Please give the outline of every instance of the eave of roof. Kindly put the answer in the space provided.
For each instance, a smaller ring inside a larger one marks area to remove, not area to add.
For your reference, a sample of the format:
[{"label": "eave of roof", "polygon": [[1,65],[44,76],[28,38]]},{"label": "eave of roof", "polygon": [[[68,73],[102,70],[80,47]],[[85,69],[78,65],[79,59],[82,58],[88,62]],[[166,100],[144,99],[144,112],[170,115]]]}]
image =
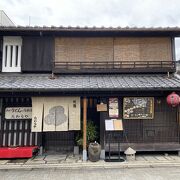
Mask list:
[{"label": "eave of roof", "polygon": [[69,27],[62,26],[56,27],[58,26],[0,26],[0,30],[29,30],[40,31],[38,30],[45,31],[65,31],[63,30],[70,31],[180,31],[180,27],[103,27],[105,26],[100,27],[96,27],[96,26],[91,27],[85,26],[86,27],[75,26],[77,27],[67,26]]},{"label": "eave of roof", "polygon": [[58,26],[60,27],[50,26],[52,27],[42,26],[43,27],[37,26],[33,26],[35,27],[29,26],[23,26],[9,27],[1,26],[0,29],[0,35],[14,33],[25,35],[33,34],[36,35],[66,35],[70,36],[79,35],[106,35],[104,36],[111,35],[115,35],[119,36],[121,35],[125,35],[140,36],[138,35],[147,36],[180,36],[180,27],[94,27],[78,27],[80,26],[75,27],[67,26],[69,27]]}]

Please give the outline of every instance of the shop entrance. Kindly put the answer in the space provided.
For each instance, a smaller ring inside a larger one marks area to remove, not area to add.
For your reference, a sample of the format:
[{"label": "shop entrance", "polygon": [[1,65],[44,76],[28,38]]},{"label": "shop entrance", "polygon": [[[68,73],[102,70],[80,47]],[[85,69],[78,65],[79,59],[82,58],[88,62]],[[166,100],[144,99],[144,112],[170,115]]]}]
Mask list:
[{"label": "shop entrance", "polygon": [[[78,134],[81,131],[65,131],[61,132],[43,132],[42,141],[42,142],[45,152],[50,153],[57,152],[62,153],[73,152],[73,149],[76,144],[76,138]],[[97,112],[97,103],[99,103],[99,99],[97,98],[88,98],[87,101],[87,123],[90,124],[90,128],[87,127],[87,131],[91,132],[89,133],[93,133],[91,127],[94,126],[95,126],[96,135],[95,142],[96,140],[99,144],[100,142],[100,114],[101,113]],[[81,122],[83,118],[83,110],[82,99],[81,101]],[[83,125],[82,121],[81,124],[81,130],[82,132]]]},{"label": "shop entrance", "polygon": [[[91,97],[87,99],[88,103],[87,104],[87,122],[92,122],[96,129],[96,139],[95,139],[99,144],[100,142],[100,114],[101,113],[97,112],[97,105],[99,102],[99,98],[91,98]],[[87,130],[88,132],[88,129]]]}]

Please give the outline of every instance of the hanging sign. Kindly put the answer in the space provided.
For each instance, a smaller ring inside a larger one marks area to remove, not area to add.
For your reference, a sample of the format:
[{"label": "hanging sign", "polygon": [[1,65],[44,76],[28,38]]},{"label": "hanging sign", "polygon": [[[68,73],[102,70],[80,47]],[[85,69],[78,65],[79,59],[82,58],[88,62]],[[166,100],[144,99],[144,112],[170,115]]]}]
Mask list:
[{"label": "hanging sign", "polygon": [[118,118],[119,116],[118,100],[118,99],[119,98],[109,98],[109,117],[112,118]]},{"label": "hanging sign", "polygon": [[6,108],[5,109],[5,119],[32,119],[32,107],[8,107]]},{"label": "hanging sign", "polygon": [[107,104],[97,104],[97,112],[103,112],[107,111]]}]

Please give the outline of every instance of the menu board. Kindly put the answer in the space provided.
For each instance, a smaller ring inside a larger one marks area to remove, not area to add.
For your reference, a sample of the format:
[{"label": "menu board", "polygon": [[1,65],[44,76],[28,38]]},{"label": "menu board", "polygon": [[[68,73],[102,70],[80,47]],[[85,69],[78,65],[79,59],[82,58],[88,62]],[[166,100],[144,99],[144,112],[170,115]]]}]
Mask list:
[{"label": "menu board", "polygon": [[152,97],[125,97],[123,100],[123,118],[126,119],[153,119],[154,117],[154,98]]},{"label": "menu board", "polygon": [[123,127],[122,120],[120,119],[110,119],[108,120],[109,119],[105,120],[105,130],[108,131],[123,131]]},{"label": "menu board", "polygon": [[114,129],[114,125],[113,120],[109,119],[111,120],[105,120],[105,127],[106,131],[113,131]]}]

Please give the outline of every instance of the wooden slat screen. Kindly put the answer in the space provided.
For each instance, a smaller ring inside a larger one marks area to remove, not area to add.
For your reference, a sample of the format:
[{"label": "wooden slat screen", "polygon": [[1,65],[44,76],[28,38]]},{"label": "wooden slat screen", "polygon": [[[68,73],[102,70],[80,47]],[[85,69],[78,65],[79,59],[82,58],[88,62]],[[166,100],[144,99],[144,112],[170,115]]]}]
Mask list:
[{"label": "wooden slat screen", "polygon": [[0,147],[20,146],[25,146],[40,145],[41,141],[41,134],[39,133],[32,133],[31,130],[31,120],[19,120],[15,119],[11,120],[6,120],[4,116],[5,111],[4,113],[6,107],[25,106],[31,106],[31,99],[30,97],[24,98],[17,97],[15,98],[0,98]]},{"label": "wooden slat screen", "polygon": [[88,62],[99,61],[113,61],[113,38],[56,38],[55,41],[55,61],[74,62],[84,61]]},{"label": "wooden slat screen", "polygon": [[117,61],[168,61],[172,60],[171,45],[171,40],[170,38],[162,37],[163,38],[159,37],[156,38],[148,37],[146,38],[115,38],[114,41],[114,60]]},{"label": "wooden slat screen", "polygon": [[58,62],[102,62],[106,61],[110,62],[115,61],[168,61],[172,60],[171,43],[171,38],[165,37],[139,37],[133,38],[135,37],[129,38],[125,37],[107,38],[101,37],[103,38],[90,38],[87,37],[83,38],[55,38],[55,61]]}]

